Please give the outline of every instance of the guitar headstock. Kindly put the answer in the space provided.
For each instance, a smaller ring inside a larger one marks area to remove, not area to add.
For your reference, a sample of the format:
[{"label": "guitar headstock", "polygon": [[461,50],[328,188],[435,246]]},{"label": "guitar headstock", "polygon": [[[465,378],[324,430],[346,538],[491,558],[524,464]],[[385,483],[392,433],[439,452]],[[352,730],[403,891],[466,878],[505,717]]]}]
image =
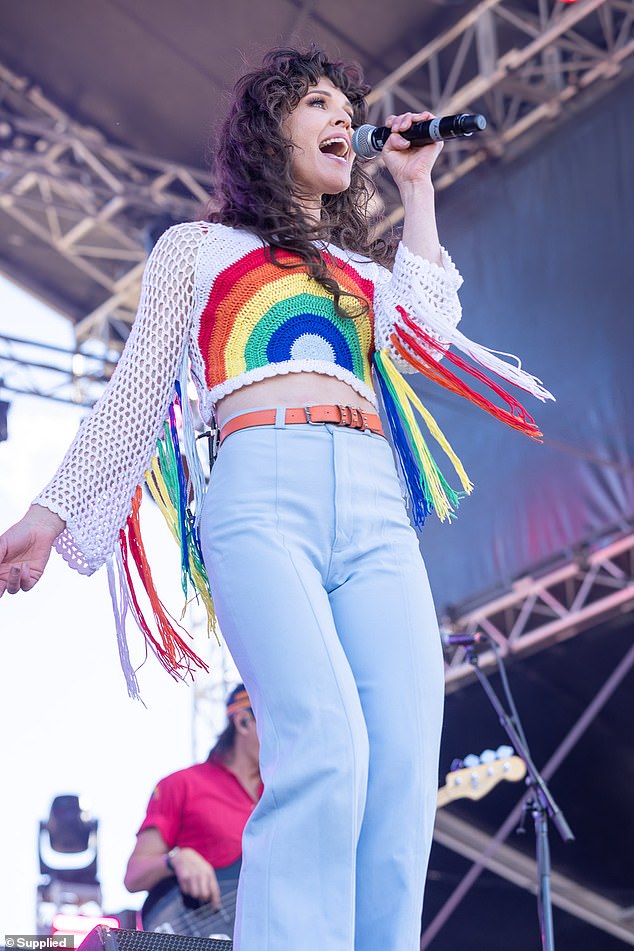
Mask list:
[{"label": "guitar headstock", "polygon": [[[526,765],[522,759],[515,755],[507,755],[453,770],[446,775],[446,783],[438,792],[438,806],[444,806],[449,802],[464,798],[475,800],[481,799],[486,795],[499,783],[503,781],[518,782],[526,775]],[[474,760],[478,757],[469,757]]]}]

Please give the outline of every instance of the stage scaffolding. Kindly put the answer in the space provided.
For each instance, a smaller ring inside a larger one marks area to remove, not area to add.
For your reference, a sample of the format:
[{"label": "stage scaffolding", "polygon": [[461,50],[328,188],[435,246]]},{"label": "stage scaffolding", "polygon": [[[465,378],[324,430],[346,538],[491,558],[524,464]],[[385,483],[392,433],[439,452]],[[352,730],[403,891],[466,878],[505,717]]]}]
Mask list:
[{"label": "stage scaffolding", "polygon": [[[72,282],[93,284],[94,305],[83,315],[70,314],[58,296],[47,301],[73,319],[78,349],[91,339],[120,352],[135,315],[149,234],[161,220],[167,223],[195,218],[209,198],[209,172],[127,149],[108,140],[101,132],[76,122],[41,89],[0,62],[0,213],[14,223],[13,243],[26,244],[32,235],[47,248],[45,263]],[[436,187],[445,189],[487,161],[503,161],[533,148],[538,138],[553,131],[556,118],[588,106],[631,70],[634,50],[634,0],[579,0],[576,4],[530,0],[520,6],[507,0],[484,0],[450,28],[446,29],[376,85],[370,97],[370,119],[377,125],[391,111],[430,109],[436,113],[483,112],[489,121],[486,133],[450,144],[439,160]],[[6,275],[46,299],[47,289],[38,282],[37,266],[27,273],[14,259],[0,264]],[[393,186],[386,180],[381,185],[387,225],[399,223],[403,212]]]}]

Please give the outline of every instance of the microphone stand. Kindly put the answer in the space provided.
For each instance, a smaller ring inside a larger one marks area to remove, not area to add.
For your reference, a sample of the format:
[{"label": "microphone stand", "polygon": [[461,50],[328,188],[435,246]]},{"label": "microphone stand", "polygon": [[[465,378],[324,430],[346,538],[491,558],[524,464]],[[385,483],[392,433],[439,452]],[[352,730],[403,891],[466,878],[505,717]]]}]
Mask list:
[{"label": "microphone stand", "polygon": [[536,837],[536,853],[538,876],[537,905],[543,951],[554,951],[554,939],[551,892],[551,867],[548,834],[548,817],[552,821],[564,842],[573,841],[574,836],[563,814],[555,802],[544,780],[534,764],[517,714],[504,669],[503,661],[494,642],[488,638],[495,654],[512,715],[508,714],[488,679],[480,667],[474,644],[466,646],[465,659],[473,666],[475,673],[495,711],[515,750],[525,762],[528,776],[526,783],[529,791],[524,804],[524,813],[530,809],[534,822]]}]

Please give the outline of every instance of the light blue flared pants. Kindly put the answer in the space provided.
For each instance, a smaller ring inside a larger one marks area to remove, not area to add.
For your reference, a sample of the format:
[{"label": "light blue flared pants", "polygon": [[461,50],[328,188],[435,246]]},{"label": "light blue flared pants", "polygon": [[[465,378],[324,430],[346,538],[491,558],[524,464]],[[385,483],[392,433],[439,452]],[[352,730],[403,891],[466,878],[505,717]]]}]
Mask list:
[{"label": "light blue flared pants", "polygon": [[382,436],[328,425],[283,425],[279,411],[277,425],[240,430],[226,439],[215,463],[201,521],[202,544],[221,629],[250,695],[258,727],[264,793],[245,830],[234,948],[240,951],[418,951],[424,884],[434,821],[443,690],[442,654],[429,585],[415,534],[408,521],[390,448]]}]

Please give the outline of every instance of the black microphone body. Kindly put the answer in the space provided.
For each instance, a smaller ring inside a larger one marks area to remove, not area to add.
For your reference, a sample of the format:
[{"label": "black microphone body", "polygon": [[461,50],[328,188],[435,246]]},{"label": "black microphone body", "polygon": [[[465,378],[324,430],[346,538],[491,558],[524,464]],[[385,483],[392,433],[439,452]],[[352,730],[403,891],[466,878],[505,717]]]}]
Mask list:
[{"label": "black microphone body", "polygon": [[[486,128],[486,118],[480,114],[459,114],[412,123],[410,129],[397,133],[411,143],[412,147],[420,147],[440,141],[462,137],[467,137]],[[392,130],[386,126],[376,127],[369,125],[361,125],[352,135],[352,147],[356,154],[365,158],[372,158],[379,154],[388,140]]]},{"label": "black microphone body", "polygon": [[486,643],[489,639],[487,635],[479,631],[472,634],[460,633],[453,633],[441,632],[441,639],[443,646],[447,647],[454,646],[471,646],[477,644]]}]

